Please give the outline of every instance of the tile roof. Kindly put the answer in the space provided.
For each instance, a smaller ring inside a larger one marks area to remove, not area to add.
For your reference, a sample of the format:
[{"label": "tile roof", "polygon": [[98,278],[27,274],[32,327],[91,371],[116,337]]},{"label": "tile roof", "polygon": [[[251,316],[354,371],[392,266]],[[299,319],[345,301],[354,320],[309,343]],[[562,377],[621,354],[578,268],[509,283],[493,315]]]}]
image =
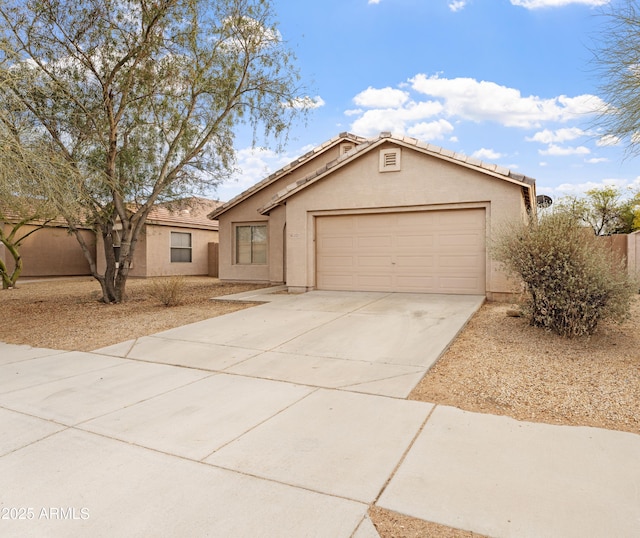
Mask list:
[{"label": "tile roof", "polygon": [[387,141],[392,141],[396,143],[448,161],[468,167],[507,181],[520,185],[528,191],[532,191],[535,185],[535,179],[512,171],[505,167],[495,164],[486,163],[478,159],[459,153],[410,137],[383,132],[377,137],[370,139],[364,139],[350,151],[323,166],[314,172],[289,185],[274,195],[269,203],[258,210],[263,215],[281,203],[291,195],[317,180],[333,169],[382,144]]},{"label": "tile roof", "polygon": [[[218,230],[218,222],[208,218],[208,214],[221,205],[220,201],[194,197],[175,202],[156,204],[151,210],[147,218],[147,224],[156,225],[197,228],[214,230]],[[5,216],[7,222],[16,222],[20,220],[19,215],[0,200],[0,214]],[[57,217],[46,222],[47,226],[58,226],[67,227],[68,225],[65,219],[61,217]],[[33,224],[42,224],[44,220],[35,220]]]},{"label": "tile roof", "polygon": [[147,224],[185,227],[202,228],[218,230],[218,222],[208,218],[208,215],[222,204],[220,201],[194,197],[183,201],[164,204],[157,204],[151,210],[147,218]]},{"label": "tile roof", "polygon": [[360,144],[367,141],[367,139],[347,132],[343,132],[318,146],[276,171],[225,203],[220,206],[209,214],[210,220],[216,217],[277,180],[281,177],[289,173],[313,158],[318,155],[344,141],[348,141]]}]

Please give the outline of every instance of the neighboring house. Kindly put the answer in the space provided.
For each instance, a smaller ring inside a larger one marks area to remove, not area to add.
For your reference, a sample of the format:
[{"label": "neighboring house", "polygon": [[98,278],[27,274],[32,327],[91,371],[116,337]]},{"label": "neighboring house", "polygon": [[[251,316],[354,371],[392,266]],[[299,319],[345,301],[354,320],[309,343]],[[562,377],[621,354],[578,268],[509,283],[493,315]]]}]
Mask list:
[{"label": "neighboring house", "polygon": [[487,251],[491,238],[504,222],[526,218],[527,213],[535,210],[535,181],[521,174],[411,138],[383,133],[372,140],[344,133],[316,148],[213,211],[208,217],[220,220],[219,278],[226,280],[286,283],[290,291],[299,292],[312,289],[474,294],[486,294],[489,299],[500,300],[515,290]]},{"label": "neighboring house", "polygon": [[[136,277],[145,277],[179,275],[206,275],[217,276],[217,265],[218,222],[210,220],[207,215],[221,204],[220,202],[201,198],[192,198],[181,204],[158,204],[151,210],[143,230],[138,239],[129,276]],[[98,271],[103,272],[105,263],[102,239],[98,236]]]},{"label": "neighboring house", "polygon": [[[23,262],[23,270],[20,277],[69,276],[90,275],[89,265],[75,236],[69,232],[66,222],[60,219],[55,219],[30,235],[26,238],[19,249]],[[0,257],[7,265],[11,272],[14,267],[13,257],[6,250],[5,246],[0,243]],[[81,230],[85,240],[90,249],[95,253],[95,234],[90,230]],[[38,223],[31,225],[24,225],[18,233],[18,237],[23,236],[36,228]],[[11,225],[0,222],[6,231],[11,230]]]},{"label": "neighboring house", "polygon": [[[130,276],[141,277],[172,275],[206,275],[217,276],[217,257],[218,223],[209,219],[207,215],[221,204],[217,201],[196,198],[183,205],[158,205],[151,211],[137,244]],[[56,219],[26,238],[20,249],[24,265],[22,277],[81,276],[91,274],[89,265],[74,235],[69,231],[65,221]],[[95,233],[89,229],[81,231],[94,256],[97,256],[98,271],[104,271],[104,254],[101,237],[96,238]],[[0,258],[6,262],[9,269],[13,270],[13,258],[0,243]],[[26,225],[21,230],[21,236],[33,229],[35,225]],[[10,225],[0,222],[7,230]]]}]

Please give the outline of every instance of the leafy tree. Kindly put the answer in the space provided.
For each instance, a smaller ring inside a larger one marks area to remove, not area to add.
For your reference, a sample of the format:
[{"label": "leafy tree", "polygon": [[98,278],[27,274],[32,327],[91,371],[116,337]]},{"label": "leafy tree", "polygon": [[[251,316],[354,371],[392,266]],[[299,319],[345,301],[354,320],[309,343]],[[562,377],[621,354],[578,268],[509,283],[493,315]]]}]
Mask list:
[{"label": "leafy tree", "polygon": [[0,275],[3,290],[14,287],[23,270],[23,262],[20,252],[21,245],[29,236],[41,229],[58,215],[56,205],[53,201],[54,196],[62,204],[66,198],[63,193],[66,181],[74,171],[65,160],[61,159],[56,149],[51,146],[46,139],[33,135],[30,128],[15,122],[15,118],[8,114],[0,114],[0,241],[13,260],[12,268],[6,260],[0,259]]},{"label": "leafy tree", "polygon": [[629,233],[637,229],[640,222],[640,192],[632,197],[623,197],[623,191],[615,187],[607,186],[605,187],[588,190],[583,197],[570,196],[559,200],[554,211],[562,211],[568,213],[580,222],[591,227],[596,235],[607,235],[617,233]]},{"label": "leafy tree", "polygon": [[[80,3],[74,0],[8,0],[0,4],[0,82],[36,132],[43,133],[76,171],[66,186],[84,210],[78,213],[59,207],[80,242],[94,277],[101,283],[104,302],[123,302],[126,280],[138,238],[153,204],[205,192],[227,177],[235,162],[233,145],[237,124],[249,124],[256,139],[283,141],[291,121],[304,110],[305,101],[292,55],[278,33],[269,0],[90,0]],[[97,264],[78,231],[80,224],[92,226],[103,240],[106,270],[99,273]],[[115,263],[114,244],[120,244],[119,263]]]}]

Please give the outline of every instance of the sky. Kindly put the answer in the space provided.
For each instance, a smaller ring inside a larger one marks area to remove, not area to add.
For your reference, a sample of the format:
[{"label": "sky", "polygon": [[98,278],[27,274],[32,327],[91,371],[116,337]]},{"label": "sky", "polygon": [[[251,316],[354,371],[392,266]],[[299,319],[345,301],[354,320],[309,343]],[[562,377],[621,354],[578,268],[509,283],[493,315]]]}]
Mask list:
[{"label": "sky", "polygon": [[639,157],[630,158],[623,145],[604,135],[594,120],[594,112],[605,103],[598,94],[601,84],[593,60],[597,40],[607,26],[603,13],[615,0],[325,0],[321,2],[294,0],[272,0],[281,35],[297,58],[297,63],[313,106],[306,123],[294,124],[282,154],[266,148],[251,148],[250,138],[239,133],[236,143],[238,172],[214,194],[224,202],[313,148],[345,131],[370,138],[384,131],[406,135],[493,163],[499,164],[536,179],[537,192],[556,199],[606,185],[640,189]]}]

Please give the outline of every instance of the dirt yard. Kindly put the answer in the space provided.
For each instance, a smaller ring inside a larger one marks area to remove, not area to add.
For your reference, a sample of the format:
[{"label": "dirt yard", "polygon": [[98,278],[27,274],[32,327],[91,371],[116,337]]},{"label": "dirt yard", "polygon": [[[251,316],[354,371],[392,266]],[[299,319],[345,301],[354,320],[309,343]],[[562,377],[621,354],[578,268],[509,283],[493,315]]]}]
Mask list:
[{"label": "dirt yard", "polygon": [[[488,303],[483,306],[447,351],[412,392],[410,399],[432,402],[472,411],[510,416],[520,420],[557,424],[595,426],[640,434],[640,295],[634,298],[631,320],[622,325],[602,324],[593,337],[568,340],[531,327],[525,318],[509,317],[505,313],[512,305]],[[58,349],[87,351],[244,308],[252,305],[211,300],[211,298],[261,287],[257,285],[223,283],[208,277],[186,278],[180,306],[166,307],[151,296],[153,280],[132,280],[128,282],[128,302],[118,305],[106,305],[99,302],[100,288],[91,278],[24,283],[14,290],[0,291],[0,305],[4,322],[0,326],[0,341]],[[466,538],[479,535],[426,522],[372,507],[370,515],[382,538]]]},{"label": "dirt yard", "polygon": [[154,285],[163,279],[129,279],[127,283],[127,300],[124,304],[109,305],[98,302],[101,296],[100,285],[92,278],[83,278],[22,282],[14,290],[0,290],[0,308],[5,322],[0,324],[0,341],[55,349],[89,351],[127,340],[246,308],[252,304],[211,301],[213,297],[257,289],[265,286],[252,284],[222,283],[217,279],[208,277],[189,277],[184,279],[180,306],[167,307],[153,297]]}]

